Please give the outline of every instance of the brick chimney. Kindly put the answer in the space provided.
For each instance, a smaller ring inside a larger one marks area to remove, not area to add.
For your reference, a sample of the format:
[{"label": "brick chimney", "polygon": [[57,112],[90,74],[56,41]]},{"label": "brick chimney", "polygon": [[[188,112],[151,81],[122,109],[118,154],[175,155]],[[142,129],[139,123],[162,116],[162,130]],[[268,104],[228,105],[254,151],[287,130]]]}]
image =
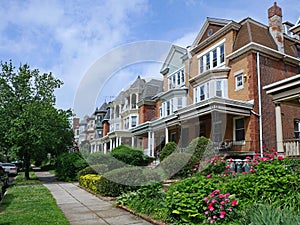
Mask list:
[{"label": "brick chimney", "polygon": [[274,5],[268,9],[269,28],[269,30],[276,44],[277,44],[278,50],[279,51],[283,53],[284,51],[283,33],[282,18],[282,9],[279,7],[278,7],[276,2],[274,2]]}]

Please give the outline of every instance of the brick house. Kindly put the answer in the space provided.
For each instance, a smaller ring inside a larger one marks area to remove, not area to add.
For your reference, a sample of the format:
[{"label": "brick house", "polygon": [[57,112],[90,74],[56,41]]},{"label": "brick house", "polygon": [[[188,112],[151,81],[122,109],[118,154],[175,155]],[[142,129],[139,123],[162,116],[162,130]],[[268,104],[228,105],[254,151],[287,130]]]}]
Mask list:
[{"label": "brick house", "polygon": [[[252,155],[256,152],[263,152],[263,144],[270,148],[275,148],[283,154],[287,147],[296,146],[299,150],[300,109],[298,104],[282,104],[278,112],[278,102],[272,98],[270,88],[280,86],[280,81],[287,79],[293,79],[298,77],[300,59],[299,20],[295,26],[289,22],[282,22],[282,9],[275,4],[268,9],[269,25],[264,25],[250,18],[246,18],[239,22],[224,19],[208,18],[205,22],[192,45],[186,49],[176,46],[172,47],[161,70],[164,80],[164,91],[154,98],[157,102],[156,106],[159,111],[159,118],[139,125],[130,131],[136,136],[148,134],[148,146],[151,151],[159,151],[168,141],[174,141],[183,149],[194,137],[205,136],[212,140],[216,149],[223,150],[221,145],[226,140],[229,144],[229,154],[242,156]],[[280,119],[283,130],[280,137],[278,118],[274,115],[282,115]],[[294,94],[299,94],[299,88]],[[288,144],[291,140],[294,144]],[[293,150],[299,156],[299,152]]]},{"label": "brick house", "polygon": [[147,155],[153,156],[162,149],[164,145],[170,141],[175,141],[183,150],[193,138],[204,136],[211,139],[216,151],[225,151],[230,155],[241,158],[258,152],[263,153],[263,145],[277,149],[281,154],[292,155],[299,155],[300,117],[299,89],[300,83],[299,70],[300,66],[300,20],[295,25],[289,22],[282,22],[282,9],[275,4],[268,9],[269,24],[265,25],[250,18],[246,18],[239,22],[231,20],[212,18],[207,18],[191,46],[184,48],[174,45],[170,50],[164,62],[160,72],[164,78],[160,89],[159,81],[154,81],[147,86],[145,81],[139,77],[130,88],[120,94],[110,105],[103,123],[102,149],[105,152],[121,144],[126,144],[142,148]]}]

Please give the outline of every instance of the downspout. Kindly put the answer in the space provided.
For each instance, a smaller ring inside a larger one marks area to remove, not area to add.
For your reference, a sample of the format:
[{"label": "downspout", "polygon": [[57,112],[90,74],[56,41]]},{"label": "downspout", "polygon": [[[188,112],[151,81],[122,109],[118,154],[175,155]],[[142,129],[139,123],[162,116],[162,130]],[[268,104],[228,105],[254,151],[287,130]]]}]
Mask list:
[{"label": "downspout", "polygon": [[190,82],[189,84],[190,76],[190,61],[191,57],[190,48],[192,46],[187,46],[186,48],[187,52],[188,64],[188,86],[187,101],[187,105],[190,105],[191,101],[190,103]]},{"label": "downspout", "polygon": [[260,67],[260,55],[258,51],[257,53],[257,71],[258,83],[257,81],[258,87],[258,95],[259,113],[259,140],[260,156],[263,157],[263,137],[262,116],[262,111],[261,94],[261,84]]}]

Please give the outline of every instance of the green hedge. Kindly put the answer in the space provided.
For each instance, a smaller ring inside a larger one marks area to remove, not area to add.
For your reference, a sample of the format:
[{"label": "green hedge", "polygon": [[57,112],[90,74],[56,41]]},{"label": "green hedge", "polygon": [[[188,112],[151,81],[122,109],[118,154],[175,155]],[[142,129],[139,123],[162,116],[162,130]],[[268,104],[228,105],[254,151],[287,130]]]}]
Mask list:
[{"label": "green hedge", "polygon": [[148,163],[148,158],[144,156],[144,153],[140,150],[133,149],[128,146],[124,145],[121,145],[114,149],[113,149],[111,153],[109,154],[112,156],[116,159],[125,163],[128,165],[137,166],[146,166]]},{"label": "green hedge", "polygon": [[122,193],[134,190],[137,190],[140,186],[155,182],[158,182],[162,179],[156,171],[144,170],[139,167],[127,167],[125,168],[121,168],[110,171],[104,174],[101,178],[96,184],[100,194],[104,196],[114,196],[112,197],[118,196]]},{"label": "green hedge", "polygon": [[56,160],[55,167],[56,175],[59,180],[68,181],[76,180],[78,179],[77,174],[79,171],[87,167],[88,165],[86,161],[81,155],[79,152],[73,152],[71,153],[64,153],[59,156]]},{"label": "green hedge", "polygon": [[107,165],[108,170],[113,170],[119,168],[124,167],[127,165],[121,161],[118,160],[109,154],[105,154],[101,152],[97,152],[90,154],[87,158],[87,160],[88,164],[93,165],[101,164],[106,165]]},{"label": "green hedge", "polygon": [[174,142],[168,142],[163,148],[159,154],[159,160],[162,161],[174,152],[177,151],[178,147],[176,143]]},{"label": "green hedge", "polygon": [[82,176],[89,174],[102,174],[108,171],[108,169],[107,165],[103,164],[99,164],[95,165],[92,165],[87,167],[83,169],[78,172],[78,179],[81,175]]}]

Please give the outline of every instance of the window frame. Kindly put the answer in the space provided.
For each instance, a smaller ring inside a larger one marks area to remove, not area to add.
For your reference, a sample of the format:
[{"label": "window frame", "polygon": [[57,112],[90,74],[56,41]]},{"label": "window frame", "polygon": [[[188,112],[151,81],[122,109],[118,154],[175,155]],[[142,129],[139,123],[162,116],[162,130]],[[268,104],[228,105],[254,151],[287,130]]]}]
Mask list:
[{"label": "window frame", "polygon": [[[233,120],[233,139],[235,144],[238,145],[245,145],[246,141],[246,124],[245,117],[234,117]],[[239,130],[243,130],[243,140],[241,139],[242,140],[237,140],[237,129],[236,125],[237,126],[236,122],[242,119],[243,121],[243,128],[239,128]]]}]

